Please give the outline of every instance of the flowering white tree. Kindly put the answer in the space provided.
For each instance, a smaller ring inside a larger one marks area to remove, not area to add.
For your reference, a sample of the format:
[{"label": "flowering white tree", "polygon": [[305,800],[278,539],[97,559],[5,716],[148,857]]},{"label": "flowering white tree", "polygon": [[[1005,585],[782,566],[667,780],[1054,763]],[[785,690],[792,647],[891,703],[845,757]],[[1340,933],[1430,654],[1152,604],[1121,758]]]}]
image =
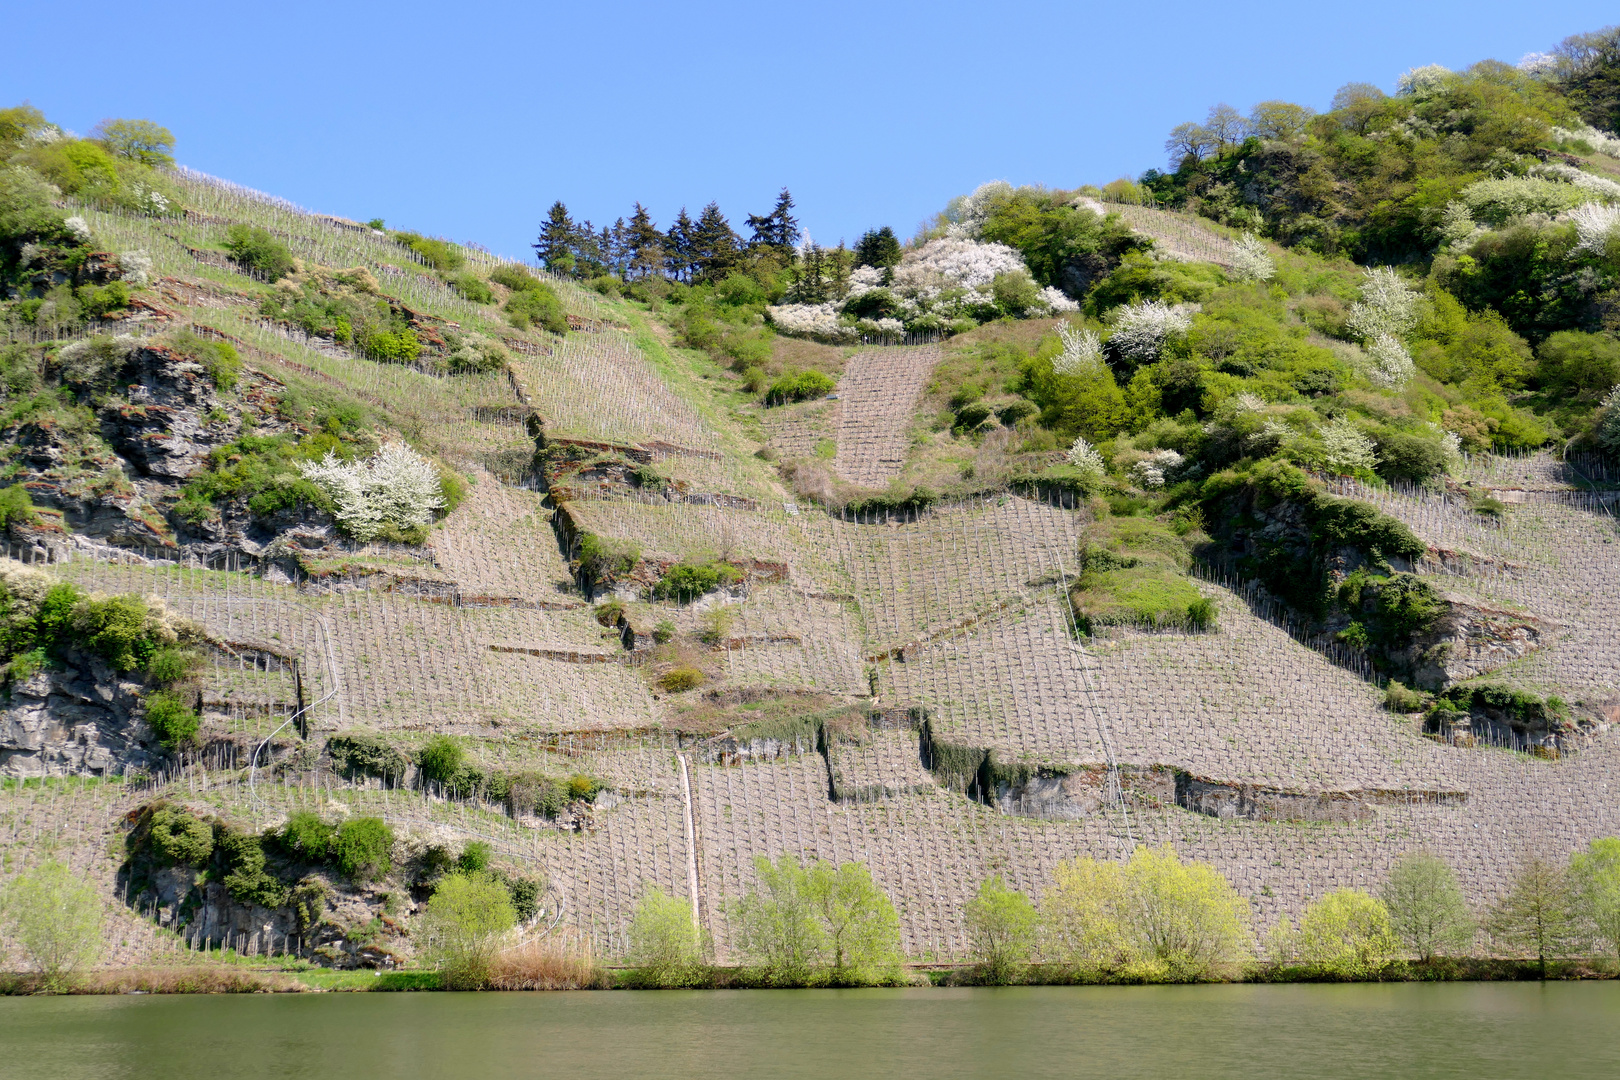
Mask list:
[{"label": "flowering white tree", "polygon": [[1357,336],[1369,340],[1385,335],[1397,338],[1405,336],[1416,325],[1418,294],[1402,280],[1392,267],[1376,267],[1367,270],[1361,292],[1361,298],[1352,305],[1347,326]]},{"label": "flowering white tree", "polygon": [[1397,78],[1397,94],[1420,99],[1429,97],[1440,91],[1444,90],[1452,75],[1451,70],[1438,63],[1410,69]]},{"label": "flowering white tree", "polygon": [[1074,329],[1066,325],[1059,325],[1058,332],[1064,350],[1052,361],[1055,373],[1065,376],[1074,375],[1102,361],[1101,341],[1095,332],[1085,328]]},{"label": "flowering white tree", "polygon": [[1620,184],[1613,180],[1592,174],[1570,165],[1558,161],[1535,165],[1530,171],[1534,175],[1567,183],[1593,194],[1606,203],[1620,200]]},{"label": "flowering white tree", "polygon": [[1367,344],[1366,354],[1371,362],[1366,374],[1374,384],[1384,388],[1398,390],[1404,388],[1416,372],[1415,365],[1403,344],[1392,334],[1380,333]]},{"label": "flowering white tree", "polygon": [[1595,439],[1599,446],[1613,453],[1620,454],[1620,384],[1617,384],[1602,401],[1602,409],[1595,433]]},{"label": "flowering white tree", "polygon": [[75,215],[65,219],[64,226],[74,239],[81,243],[89,243],[92,238],[91,230],[83,217]]},{"label": "flowering white tree", "polygon": [[948,204],[945,215],[948,220],[946,230],[948,238],[973,240],[977,238],[994,202],[1013,193],[1013,186],[1006,181],[997,180],[983,183],[969,195],[956,197]]},{"label": "flowering white tree", "polygon": [[1570,212],[1569,218],[1576,226],[1578,242],[1573,251],[1589,251],[1600,256],[1605,250],[1610,236],[1620,230],[1620,206],[1610,206],[1597,203],[1587,203]]},{"label": "flowering white tree", "polygon": [[384,444],[370,459],[345,463],[330,452],[319,463],[300,463],[300,472],[333,500],[337,522],[353,538],[363,542],[374,538],[387,524],[407,529],[430,524],[434,512],[444,506],[441,481],[433,465],[401,442]]},{"label": "flowering white tree", "polygon": [[1098,450],[1083,437],[1077,437],[1065,455],[1068,463],[1083,474],[1094,479],[1100,479],[1104,475],[1106,467],[1103,459]]},{"label": "flowering white tree", "polygon": [[1131,478],[1143,487],[1152,489],[1161,488],[1165,485],[1167,474],[1182,465],[1186,459],[1179,452],[1169,449],[1159,449],[1150,452],[1131,467]]},{"label": "flowering white tree", "polygon": [[131,285],[138,287],[148,284],[153,268],[153,260],[145,249],[136,249],[131,251],[124,252],[119,255],[119,264],[123,279]]},{"label": "flowering white tree", "polygon": [[1056,313],[1065,313],[1079,310],[1080,304],[1059,289],[1047,285],[1040,294],[1042,300],[1050,311]]},{"label": "flowering white tree", "polygon": [[922,247],[906,254],[894,273],[895,285],[920,287],[943,285],[972,289],[989,285],[998,274],[1027,270],[1022,258],[1014,248],[998,243],[982,243],[969,239],[945,238],[931,241]]},{"label": "flowering white tree", "polygon": [[1251,233],[1245,232],[1242,237],[1234,246],[1231,257],[1233,273],[1240,281],[1269,281],[1275,274],[1275,264],[1264,243]]},{"label": "flowering white tree", "polygon": [[1329,468],[1338,473],[1347,474],[1364,469],[1369,470],[1375,468],[1378,460],[1373,443],[1349,420],[1342,418],[1328,422],[1321,431],[1325,462]]},{"label": "flowering white tree", "polygon": [[1551,128],[1553,136],[1566,141],[1584,141],[1595,150],[1620,159],[1620,138],[1596,128],[1589,126],[1576,130],[1555,127]]},{"label": "flowering white tree", "polygon": [[1189,304],[1169,305],[1159,301],[1149,301],[1141,303],[1128,304],[1116,309],[1111,316],[1115,328],[1109,340],[1122,354],[1139,362],[1147,362],[1157,358],[1164,344],[1169,338],[1183,334],[1190,328],[1193,314],[1198,310],[1197,306]]},{"label": "flowering white tree", "polygon": [[854,343],[858,337],[857,328],[839,321],[840,305],[828,302],[820,304],[790,304],[767,307],[767,316],[774,326],[783,333],[812,338],[835,344]]}]

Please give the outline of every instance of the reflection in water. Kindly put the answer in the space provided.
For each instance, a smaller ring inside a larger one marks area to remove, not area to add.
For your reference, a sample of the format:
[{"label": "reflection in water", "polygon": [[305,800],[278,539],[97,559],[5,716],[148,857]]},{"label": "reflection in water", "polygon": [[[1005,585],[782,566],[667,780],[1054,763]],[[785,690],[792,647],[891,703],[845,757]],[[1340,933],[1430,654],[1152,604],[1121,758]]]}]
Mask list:
[{"label": "reflection in water", "polygon": [[720,1078],[1013,1077],[1196,1077],[1470,1077],[1620,1077],[1620,983],[1526,983],[902,990],[504,994],[354,994],[0,999],[0,1077],[195,1080],[247,1077],[370,1078]]}]

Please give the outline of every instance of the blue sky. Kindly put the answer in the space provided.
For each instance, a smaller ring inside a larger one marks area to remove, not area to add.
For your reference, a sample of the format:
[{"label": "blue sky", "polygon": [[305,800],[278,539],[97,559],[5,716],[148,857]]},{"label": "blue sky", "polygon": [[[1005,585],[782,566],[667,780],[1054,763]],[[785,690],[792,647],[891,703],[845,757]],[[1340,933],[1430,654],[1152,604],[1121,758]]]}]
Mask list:
[{"label": "blue sky", "polygon": [[1256,101],[1278,97],[1322,108],[1344,82],[1368,80],[1391,90],[1399,72],[1431,62],[1459,68],[1482,58],[1512,60],[1617,20],[1614,2],[1454,3],[1063,3],[1030,0],[1018,5],[829,0],[818,3],[445,3],[337,4],[103,3],[75,3],[70,19],[49,4],[19,5],[6,14],[0,102],[30,100],[56,122],[83,133],[105,116],[150,117],[174,130],[182,163],[323,210],[522,254],[553,199],[602,225],[642,201],[661,224],[715,199],[741,232],[747,212],[764,213],[786,184],[811,235],[829,245],[884,223],[906,236],[948,200],[990,178],[1071,188],[1162,165],[1165,132],[1222,100],[1245,110]]}]

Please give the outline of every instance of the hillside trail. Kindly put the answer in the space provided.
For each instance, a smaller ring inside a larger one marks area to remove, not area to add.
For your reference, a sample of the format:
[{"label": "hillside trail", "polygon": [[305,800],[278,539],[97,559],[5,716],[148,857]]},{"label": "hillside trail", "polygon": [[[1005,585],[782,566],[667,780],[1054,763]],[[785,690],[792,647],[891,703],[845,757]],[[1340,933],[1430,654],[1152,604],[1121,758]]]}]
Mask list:
[{"label": "hillside trail", "polygon": [[942,353],[938,346],[872,348],[858,353],[848,361],[838,386],[837,445],[835,468],[841,479],[866,487],[882,487],[901,473],[908,449],[910,429],[916,402]]}]

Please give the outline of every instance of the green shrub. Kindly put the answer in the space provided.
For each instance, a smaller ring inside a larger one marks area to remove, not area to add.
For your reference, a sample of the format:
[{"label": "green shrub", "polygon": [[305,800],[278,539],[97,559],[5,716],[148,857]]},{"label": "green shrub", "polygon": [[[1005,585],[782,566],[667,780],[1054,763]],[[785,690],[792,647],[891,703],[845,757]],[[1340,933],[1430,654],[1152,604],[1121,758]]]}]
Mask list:
[{"label": "green shrub", "polygon": [[216,848],[228,869],[223,882],[231,897],[241,903],[254,904],[268,908],[276,908],[287,904],[289,889],[266,869],[266,855],[261,837],[239,832],[222,826],[216,833]]},{"label": "green shrub", "polygon": [[166,341],[169,346],[203,366],[218,389],[228,390],[234,387],[239,380],[242,364],[237,350],[227,341],[203,338],[188,330],[181,330],[166,336]]},{"label": "green shrub", "polygon": [[540,288],[542,283],[525,268],[514,264],[501,264],[489,273],[489,280],[516,292]]},{"label": "green shrub", "polygon": [[145,721],[165,747],[171,750],[195,742],[200,725],[200,717],[177,695],[169,691],[159,691],[148,696],[146,700]]},{"label": "green shrub", "polygon": [[146,666],[148,684],[165,687],[185,682],[198,673],[203,665],[203,657],[195,650],[169,646],[156,651]]},{"label": "green shrub", "polygon": [[382,819],[374,817],[355,817],[347,820],[339,827],[333,852],[338,867],[345,875],[357,880],[379,879],[391,870],[391,852],[394,840],[392,830]]},{"label": "green shrub", "polygon": [[565,335],[568,331],[568,325],[562,305],[555,292],[546,284],[534,280],[533,286],[512,293],[502,309],[507,313],[509,322],[516,328],[525,329],[532,325],[539,325],[542,329],[557,335]]},{"label": "green shrub", "polygon": [[293,270],[293,257],[285,244],[261,227],[233,223],[225,233],[225,247],[233,259],[273,283]]},{"label": "green shrub", "polygon": [[410,763],[408,757],[397,747],[378,736],[362,732],[353,732],[329,737],[326,747],[335,769],[351,777],[358,775],[376,776],[393,780],[402,779],[406,774]]},{"label": "green shrub", "polygon": [[10,529],[14,525],[31,525],[37,521],[37,515],[26,488],[20,483],[0,489],[0,532]]},{"label": "green shrub", "polygon": [[469,271],[449,275],[447,281],[451,288],[471,302],[486,305],[494,302],[494,294],[486,281]]},{"label": "green shrub", "polygon": [[460,270],[465,262],[465,258],[456,246],[445,240],[426,237],[413,232],[395,232],[392,238],[407,247],[421,257],[433,269],[441,271],[451,271]]},{"label": "green shrub", "polygon": [[144,666],[155,654],[156,646],[149,635],[148,626],[149,611],[144,600],[137,596],[120,595],[104,598],[86,598],[74,611],[74,629],[81,634],[84,646],[102,656],[118,671],[127,672]]},{"label": "green shrub", "polygon": [[1214,601],[1208,598],[1202,598],[1188,605],[1187,614],[1188,627],[1197,631],[1205,631],[1215,628],[1218,614],[1218,608]]},{"label": "green shrub", "polygon": [[421,355],[421,344],[414,330],[408,327],[393,329],[370,329],[357,336],[356,342],[370,358],[388,362],[411,363]]},{"label": "green shrub", "polygon": [[1377,472],[1386,480],[1421,484],[1446,472],[1446,457],[1442,446],[1438,440],[1398,431],[1386,431],[1379,434],[1376,440],[1378,456]]},{"label": "green shrub", "polygon": [[113,281],[104,286],[83,286],[76,293],[84,316],[90,318],[100,318],[112,311],[128,307],[130,297],[129,287],[122,281]]},{"label": "green shrub", "polygon": [[603,785],[594,778],[583,774],[574,774],[568,781],[568,794],[571,799],[589,802],[593,800]]},{"label": "green shrub", "polygon": [[440,734],[432,737],[417,753],[417,762],[425,778],[444,784],[453,783],[463,771],[465,760],[465,752],[462,746],[449,736]]},{"label": "green shrub", "polygon": [[685,604],[713,590],[723,583],[730,584],[739,578],[738,570],[725,563],[716,562],[704,564],[681,563],[671,566],[653,589],[654,599],[671,599]]},{"label": "green shrub", "polygon": [[470,873],[484,871],[488,869],[493,853],[490,845],[483,841],[470,841],[465,845],[457,863],[458,868],[463,872]]},{"label": "green shrub", "polygon": [[604,627],[614,627],[623,619],[626,609],[622,601],[615,598],[596,606],[594,610],[596,621]]},{"label": "green shrub", "polygon": [[664,619],[658,622],[654,628],[652,636],[655,642],[663,645],[675,637],[677,629],[672,620]]},{"label": "green shrub", "polygon": [[178,807],[162,806],[153,813],[150,822],[149,840],[153,851],[163,862],[200,867],[206,865],[214,849],[214,832],[212,826]]},{"label": "green shrub", "polygon": [[1429,699],[1427,694],[1411,689],[1398,680],[1391,680],[1386,689],[1383,705],[1387,711],[1401,713],[1411,713],[1423,710],[1427,706]]},{"label": "green shrub", "polygon": [[539,899],[541,892],[541,883],[531,878],[504,876],[503,879],[508,891],[512,907],[519,923],[527,922],[539,913]]},{"label": "green shrub", "polygon": [[291,815],[279,834],[279,840],[282,847],[290,854],[310,862],[322,863],[331,857],[336,840],[336,827],[322,820],[317,813],[309,811],[297,811]]},{"label": "green shrub", "polygon": [[591,288],[599,294],[612,299],[619,299],[621,292],[621,283],[611,275],[603,274],[592,279],[589,283]]},{"label": "green shrub", "polygon": [[767,405],[777,405],[823,397],[832,392],[836,387],[835,381],[819,371],[812,370],[793,375],[785,376],[772,384],[766,394],[765,400]]},{"label": "green shrub", "polygon": [[599,584],[608,583],[618,577],[632,572],[640,559],[640,549],[634,542],[603,537],[590,533],[582,533],[579,539],[578,560],[581,573],[591,581]]},{"label": "green shrub", "polygon": [[704,679],[702,672],[695,668],[683,666],[673,669],[661,676],[658,682],[659,687],[668,693],[680,693],[694,689],[701,685]]}]

